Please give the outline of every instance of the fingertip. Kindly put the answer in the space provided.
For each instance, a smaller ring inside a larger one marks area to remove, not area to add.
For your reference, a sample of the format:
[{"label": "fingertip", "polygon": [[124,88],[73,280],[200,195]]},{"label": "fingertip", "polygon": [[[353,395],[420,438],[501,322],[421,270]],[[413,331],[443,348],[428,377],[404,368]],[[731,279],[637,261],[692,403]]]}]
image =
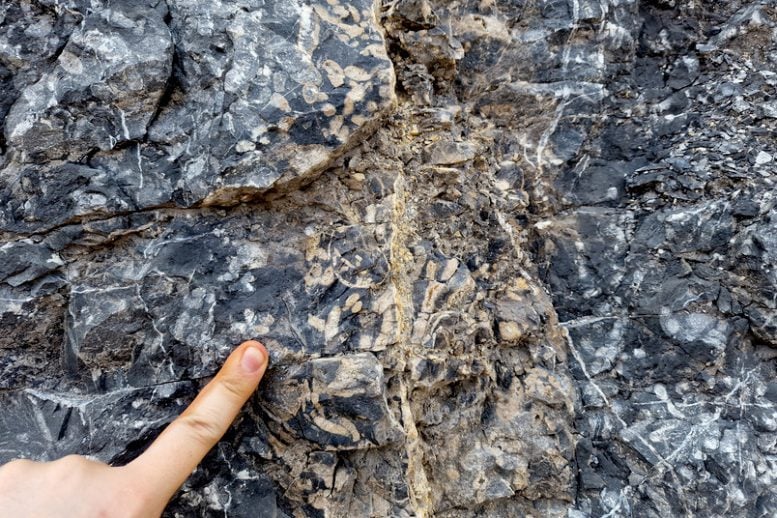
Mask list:
[{"label": "fingertip", "polygon": [[256,340],[248,340],[240,344],[240,348],[247,347],[252,347],[257,348],[263,353],[266,358],[269,358],[269,353],[264,345],[260,342]]},{"label": "fingertip", "polygon": [[266,367],[268,360],[268,355],[266,349],[257,342],[251,343],[247,342],[244,344],[249,344],[244,347],[243,350],[240,362],[241,367],[245,373],[253,375],[264,369]]}]

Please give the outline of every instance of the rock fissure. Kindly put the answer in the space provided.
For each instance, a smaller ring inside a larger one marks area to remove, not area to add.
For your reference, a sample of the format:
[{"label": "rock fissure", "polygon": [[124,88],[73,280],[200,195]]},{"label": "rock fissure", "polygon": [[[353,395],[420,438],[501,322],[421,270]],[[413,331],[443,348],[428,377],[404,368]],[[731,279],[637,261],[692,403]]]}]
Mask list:
[{"label": "rock fissure", "polygon": [[407,248],[408,236],[413,233],[406,211],[407,200],[405,174],[402,167],[396,169],[396,177],[393,187],[393,198],[391,220],[391,235],[389,265],[390,282],[394,291],[395,310],[397,314],[396,339],[398,357],[393,361],[397,366],[399,380],[400,406],[400,420],[404,429],[406,445],[408,487],[416,514],[420,517],[431,516],[432,510],[431,491],[427,478],[424,455],[414,413],[410,404],[413,391],[413,382],[409,375],[408,362],[415,354],[412,342],[412,326],[413,302],[411,293],[412,285],[408,278],[407,269],[410,265],[412,257]]}]

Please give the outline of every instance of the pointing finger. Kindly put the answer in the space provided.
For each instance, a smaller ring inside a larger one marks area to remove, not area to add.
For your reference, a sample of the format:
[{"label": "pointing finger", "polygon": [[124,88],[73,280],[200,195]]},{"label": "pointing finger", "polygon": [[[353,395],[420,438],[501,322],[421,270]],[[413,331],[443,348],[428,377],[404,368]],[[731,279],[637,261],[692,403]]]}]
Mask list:
[{"label": "pointing finger", "polygon": [[163,431],[144,453],[124,468],[137,483],[146,488],[165,505],[205,456],[226,432],[244,404],[256,389],[267,367],[269,355],[263,345],[255,341],[246,341],[232,352],[213,380],[209,382],[187,409]]}]

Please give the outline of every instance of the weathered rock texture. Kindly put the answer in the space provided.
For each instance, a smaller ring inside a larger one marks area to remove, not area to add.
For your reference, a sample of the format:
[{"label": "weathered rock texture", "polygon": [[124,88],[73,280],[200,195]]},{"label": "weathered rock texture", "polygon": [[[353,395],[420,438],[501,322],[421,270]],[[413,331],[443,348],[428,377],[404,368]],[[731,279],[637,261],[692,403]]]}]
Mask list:
[{"label": "weathered rock texture", "polygon": [[468,0],[317,1],[313,0],[12,0],[0,4],[0,462],[21,456],[44,460],[79,452],[116,464],[131,460],[192,398],[236,343],[260,338],[272,352],[272,367],[258,395],[168,508],[167,516],[641,516],[774,516],[777,505],[777,214],[774,195],[777,116],[777,9],[774,1]]}]

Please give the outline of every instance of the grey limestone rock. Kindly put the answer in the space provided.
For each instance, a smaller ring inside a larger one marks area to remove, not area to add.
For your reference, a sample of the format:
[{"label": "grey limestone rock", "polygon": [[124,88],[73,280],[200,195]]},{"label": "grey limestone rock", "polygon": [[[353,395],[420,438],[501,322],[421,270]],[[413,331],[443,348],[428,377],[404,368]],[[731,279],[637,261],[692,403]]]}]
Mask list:
[{"label": "grey limestone rock", "polygon": [[44,73],[38,81],[24,89],[11,107],[5,120],[6,145],[35,161],[84,156],[93,149],[108,150],[124,143],[142,138],[162,96],[171,70],[173,47],[170,32],[163,20],[167,10],[163,1],[112,3],[85,15],[81,25],[70,34],[67,43],[57,56],[55,65]]},{"label": "grey limestone rock", "polygon": [[189,403],[237,343],[252,338],[265,342],[272,364],[257,394],[167,508],[165,516],[369,516],[426,517],[773,516],[777,507],[777,257],[776,168],[777,6],[771,1],[489,0],[218,0],[19,0],[0,3],[0,463],[20,456],[44,460],[75,452],[118,465],[133,459]]}]

